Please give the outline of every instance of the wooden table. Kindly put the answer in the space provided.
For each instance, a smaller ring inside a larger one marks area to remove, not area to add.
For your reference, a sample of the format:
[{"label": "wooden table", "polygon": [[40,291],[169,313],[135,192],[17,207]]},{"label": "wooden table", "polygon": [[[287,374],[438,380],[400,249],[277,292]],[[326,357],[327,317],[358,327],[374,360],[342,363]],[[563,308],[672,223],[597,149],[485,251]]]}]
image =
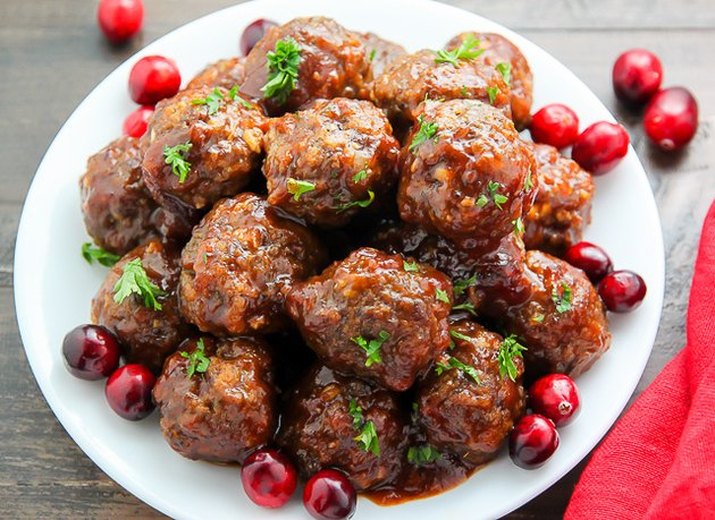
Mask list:
[{"label": "wooden table", "polygon": [[[0,196],[0,402],[0,437],[4,443],[0,460],[0,517],[117,518],[135,517],[152,518],[161,516],[115,484],[92,463],[68,437],[44,401],[32,377],[21,344],[15,321],[12,286],[14,241],[23,199],[38,163],[57,130],[77,104],[111,70],[146,43],[199,16],[237,2],[230,0],[148,0],[144,34],[127,48],[115,49],[106,45],[95,26],[95,2],[84,0],[1,0],[0,7],[0,153],[2,168]],[[575,72],[628,127],[634,145],[647,170],[662,218],[667,260],[666,297],[660,329],[652,355],[637,391],[644,389],[684,342],[684,321],[693,262],[702,220],[715,192],[715,88],[711,67],[715,36],[715,11],[711,0],[631,0],[625,3],[620,0],[453,0],[448,2],[505,24],[545,48]],[[654,150],[644,139],[638,116],[621,110],[611,92],[610,69],[617,54],[630,47],[648,47],[663,59],[666,85],[682,84],[692,89],[700,102],[701,126],[695,141],[681,154],[666,156]],[[514,518],[560,517],[583,467],[582,463],[544,494],[510,515]]]}]

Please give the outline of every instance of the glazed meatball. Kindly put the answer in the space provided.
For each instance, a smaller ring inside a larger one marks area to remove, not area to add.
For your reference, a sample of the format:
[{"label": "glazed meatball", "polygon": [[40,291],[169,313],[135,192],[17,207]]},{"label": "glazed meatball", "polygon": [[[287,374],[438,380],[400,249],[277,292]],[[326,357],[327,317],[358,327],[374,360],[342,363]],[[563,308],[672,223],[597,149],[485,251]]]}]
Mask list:
[{"label": "glazed meatball", "polygon": [[286,300],[287,311],[298,325],[306,342],[326,365],[336,370],[366,378],[392,390],[401,391],[407,390],[415,380],[449,344],[447,319],[452,303],[452,285],[445,275],[428,266],[411,263],[397,255],[389,255],[371,248],[362,248],[353,252],[344,261],[334,263],[320,275],[296,284]]},{"label": "glazed meatball", "polygon": [[[463,320],[452,325],[455,347],[439,356],[435,367],[419,385],[417,390],[418,420],[424,431],[429,442],[438,449],[455,453],[473,464],[481,464],[495,457],[514,424],[525,409],[525,396],[521,381],[524,368],[523,360],[520,353],[516,354],[509,347],[512,337],[506,343],[502,337],[471,321]],[[510,359],[512,374],[507,373],[499,360],[502,349],[504,357]]]},{"label": "glazed meatball", "polygon": [[365,47],[370,65],[370,78],[376,79],[399,57],[407,54],[407,51],[400,45],[391,41],[382,38],[374,33],[369,32],[367,33],[359,33],[358,36],[362,40]]},{"label": "glazed meatball", "polygon": [[[167,361],[153,391],[153,396],[161,414],[160,425],[164,438],[173,449],[186,458],[219,462],[241,462],[252,450],[270,442],[277,424],[276,395],[272,365],[266,346],[262,341],[245,337],[217,340],[210,337],[186,340]],[[208,365],[203,372],[199,363],[191,359],[199,353],[204,355],[197,359],[208,358]]]},{"label": "glazed meatball", "polygon": [[[123,353],[128,362],[144,364],[156,373],[160,372],[165,358],[176,350],[176,348],[194,329],[182,319],[179,311],[176,290],[180,272],[179,259],[179,252],[157,241],[152,241],[133,250],[123,257],[107,274],[98,292],[93,300],[91,313],[93,322],[106,327],[118,336],[124,349]],[[150,283],[154,284],[158,290],[156,299],[161,308],[157,308],[144,299],[143,295],[131,294],[121,301],[117,294],[117,283],[127,269],[131,271],[136,264],[138,260]],[[133,267],[128,265],[134,261]]]},{"label": "glazed meatball", "polygon": [[241,86],[245,77],[245,57],[232,57],[234,58],[223,59],[209,65],[197,74],[188,84],[186,89],[196,89],[204,87],[222,87],[229,90],[235,86]]},{"label": "glazed meatball", "polygon": [[526,255],[527,266],[535,274],[531,297],[526,303],[511,308],[503,315],[504,329],[520,337],[528,350],[524,353],[529,371],[535,373],[564,373],[574,377],[588,370],[593,364],[610,346],[611,338],[602,301],[584,273],[561,260],[539,251],[528,251]]},{"label": "glazed meatball", "polygon": [[525,231],[524,241],[528,249],[537,249],[559,255],[563,254],[566,249],[581,240],[584,228],[591,222],[591,203],[595,188],[591,175],[572,160],[562,156],[556,148],[542,144],[534,144],[533,149],[537,166],[536,175],[539,185],[534,204],[524,219]]},{"label": "glazed meatball", "polygon": [[286,218],[262,198],[245,192],[235,198],[222,200],[209,212],[195,229],[191,239],[182,253],[182,267],[179,289],[181,311],[187,320],[198,326],[200,330],[221,336],[273,332],[281,329],[287,324],[283,308],[286,295],[294,283],[316,273],[324,264],[324,253],[317,239],[302,225]]},{"label": "glazed meatball", "polygon": [[438,56],[433,50],[423,50],[416,53],[399,57],[372,83],[371,98],[376,105],[386,110],[388,117],[399,126],[405,122],[410,123],[416,121],[419,115],[418,106],[426,99],[438,100],[473,99],[489,103],[501,110],[507,117],[511,117],[510,102],[510,90],[502,76],[494,67],[486,65],[478,59],[459,60],[458,65],[446,62],[437,62]]},{"label": "glazed meatball", "polygon": [[252,173],[260,168],[263,135],[267,119],[256,106],[250,104],[237,95],[233,100],[228,90],[218,87],[219,97],[211,86],[198,89],[182,91],[172,98],[160,102],[149,122],[149,128],[144,137],[147,147],[143,162],[144,180],[155,199],[163,205],[170,205],[174,199],[191,208],[201,209],[210,207],[220,198],[237,194],[249,181]]},{"label": "glazed meatball", "polygon": [[112,142],[96,154],[89,158],[86,171],[80,180],[82,211],[87,232],[98,245],[111,252],[122,255],[139,245],[157,237],[157,232],[152,222],[152,215],[157,206],[144,185],[141,168],[142,154],[136,139],[129,137],[123,137]]},{"label": "glazed meatball", "polygon": [[265,137],[266,158],[262,170],[267,180],[268,202],[321,227],[336,227],[344,225],[365,206],[372,203],[374,198],[380,199],[395,183],[399,144],[393,136],[390,124],[381,111],[369,102],[344,98],[337,98],[330,100],[320,100],[311,104],[308,109],[273,120]]},{"label": "glazed meatball", "polygon": [[[341,97],[355,98],[364,88],[369,71],[368,56],[360,36],[347,30],[332,19],[321,17],[297,18],[281,26],[271,28],[249,53],[245,62],[246,78],[240,90],[262,104],[270,115],[278,115],[298,108],[315,99]],[[268,58],[280,46],[279,42],[298,48],[299,60],[295,88],[285,92],[285,97],[278,93],[268,98],[263,88],[267,84],[271,70]]]},{"label": "glazed meatball", "polygon": [[476,39],[480,42],[480,48],[485,50],[478,58],[488,66],[498,67],[499,71],[510,86],[510,101],[512,118],[517,129],[521,130],[527,127],[531,118],[530,114],[533,97],[533,77],[529,64],[519,48],[506,38],[498,34],[492,33],[482,33],[468,32],[459,34],[447,43],[446,49],[457,49],[469,37]]},{"label": "glazed meatball", "polygon": [[398,191],[398,205],[402,219],[456,241],[464,240],[494,243],[513,230],[515,221],[530,208],[535,192],[534,170],[535,164],[531,150],[519,137],[511,121],[499,111],[479,101],[471,100],[453,100],[444,102],[425,101],[419,109],[420,124],[415,124],[400,157],[401,176]]},{"label": "glazed meatball", "polygon": [[[289,396],[277,441],[298,464],[301,474],[307,478],[322,468],[331,467],[345,471],[358,492],[373,488],[392,479],[399,471],[405,456],[407,441],[407,425],[395,397],[388,391],[374,387],[363,380],[338,374],[326,367],[316,366]],[[365,432],[374,432],[374,436],[363,436]]]}]

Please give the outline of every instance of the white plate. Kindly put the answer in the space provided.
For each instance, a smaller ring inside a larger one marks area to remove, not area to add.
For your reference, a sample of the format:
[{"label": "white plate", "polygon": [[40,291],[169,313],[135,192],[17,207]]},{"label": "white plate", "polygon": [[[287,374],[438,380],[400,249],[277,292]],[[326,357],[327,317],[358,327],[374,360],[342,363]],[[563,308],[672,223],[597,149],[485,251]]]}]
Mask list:
[{"label": "white plate", "polygon": [[[282,511],[263,510],[253,505],[242,492],[238,468],[189,461],[174,453],[162,440],[156,415],[136,424],[117,417],[104,402],[102,382],[86,383],[67,374],[60,355],[62,336],[74,326],[88,321],[90,301],[106,270],[88,266],[80,256],[80,244],[87,240],[81,219],[78,181],[88,156],[119,135],[123,117],[134,108],[125,88],[130,67],[142,55],[160,54],[175,58],[186,80],[210,61],[235,54],[240,30],[259,16],[284,22],[298,15],[330,15],[349,28],[375,32],[412,50],[441,47],[450,37],[463,30],[499,31],[517,44],[528,58],[535,75],[535,108],[556,100],[570,105],[580,116],[583,127],[597,120],[613,120],[610,113],[579,79],[542,49],[499,25],[468,12],[425,0],[362,0],[355,2],[308,0],[259,0],[219,11],[184,26],[153,43],[116,69],[82,102],[57,135],[39,167],[27,197],[19,227],[15,260],[15,296],[18,322],[29,362],[41,389],[52,410],[78,445],[114,480],[148,504],[175,518],[229,518],[282,519],[304,517],[298,496]],[[492,518],[504,515],[545,490],[579,462],[608,430],[626,403],[638,381],[650,353],[659,322],[664,283],[663,245],[658,215],[646,175],[632,148],[616,170],[598,179],[592,223],[585,237],[605,247],[618,267],[637,270],[649,285],[644,305],[631,314],[610,317],[613,347],[593,369],[578,379],[584,408],[578,420],[561,431],[561,447],[547,465],[535,471],[520,470],[504,454],[457,489],[436,497],[384,509],[361,498],[355,518],[375,520],[401,518],[422,519]]]}]

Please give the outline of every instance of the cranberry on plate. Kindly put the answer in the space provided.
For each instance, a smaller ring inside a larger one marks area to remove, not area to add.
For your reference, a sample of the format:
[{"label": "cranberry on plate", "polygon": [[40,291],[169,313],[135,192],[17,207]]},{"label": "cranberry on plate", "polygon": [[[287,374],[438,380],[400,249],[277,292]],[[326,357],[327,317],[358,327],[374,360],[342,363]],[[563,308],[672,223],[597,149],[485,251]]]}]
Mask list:
[{"label": "cranberry on plate", "polygon": [[269,449],[260,449],[251,454],[246,460],[241,470],[241,478],[244,489],[248,497],[259,506],[270,508],[278,508],[284,505],[291,497],[296,489],[297,481],[297,471],[289,459],[277,451]]},{"label": "cranberry on plate", "polygon": [[339,471],[331,469],[323,469],[312,476],[305,485],[303,496],[303,502],[306,509],[313,518],[320,520],[337,520],[350,518],[354,513],[356,505],[356,492],[347,477]]},{"label": "cranberry on plate", "polygon": [[592,283],[596,284],[607,274],[613,270],[613,265],[611,260],[607,253],[600,247],[589,242],[583,241],[568,248],[565,253],[564,258],[568,263],[575,267],[584,271]]},{"label": "cranberry on plate", "polygon": [[580,399],[578,389],[573,379],[564,374],[551,374],[538,379],[529,390],[529,404],[534,413],[540,414],[551,420],[558,427],[567,425],[577,416],[580,409]]},{"label": "cranberry on plate", "polygon": [[100,28],[109,41],[113,43],[118,44],[126,41],[136,34],[142,27],[144,8],[142,0],[101,0],[98,7],[97,14],[97,18]]},{"label": "cranberry on plate", "polygon": [[683,147],[692,140],[697,130],[698,124],[698,105],[693,95],[686,89],[682,87],[672,87],[658,92],[651,100],[646,109],[644,116],[644,129],[651,141],[664,151],[669,151],[679,149]]},{"label": "cranberry on plate", "polygon": [[252,49],[260,39],[264,36],[268,29],[277,25],[275,22],[264,19],[257,19],[245,28],[241,35],[239,44],[242,55],[246,56]]},{"label": "cranberry on plate", "polygon": [[154,106],[141,106],[129,114],[124,121],[123,126],[123,134],[135,138],[141,138],[147,130],[149,118],[150,118],[154,111]]},{"label": "cranberry on plate", "polygon": [[629,136],[625,129],[619,124],[602,121],[590,126],[579,135],[573,146],[572,157],[581,167],[595,175],[604,174],[615,168],[627,153],[629,142]]},{"label": "cranberry on plate", "polygon": [[533,115],[530,127],[530,132],[534,141],[536,142],[550,145],[560,149],[564,148],[572,144],[578,136],[579,119],[575,112],[566,105],[556,103],[547,105],[542,108]]},{"label": "cranberry on plate", "polygon": [[631,49],[621,54],[613,65],[612,78],[614,91],[619,100],[627,103],[638,104],[646,102],[651,96],[657,92],[661,84],[663,73],[661,62],[656,55],[646,49]]},{"label": "cranberry on plate", "polygon": [[140,105],[153,105],[161,100],[175,95],[180,88],[181,78],[179,70],[174,61],[164,57],[155,55],[142,58],[132,67],[129,78],[129,90],[131,99]]},{"label": "cranberry on plate", "polygon": [[125,419],[134,421],[142,419],[150,414],[154,408],[152,397],[152,390],[157,378],[148,368],[139,364],[127,364],[117,369],[108,379],[105,388],[105,395],[109,405],[117,414]]},{"label": "cranberry on plate", "polygon": [[512,460],[516,465],[524,469],[534,469],[544,464],[553,454],[559,446],[559,436],[553,422],[542,415],[536,414],[531,414],[522,417],[510,434],[509,441],[509,453]]},{"label": "cranberry on plate", "polygon": [[118,341],[112,332],[104,327],[96,325],[81,325],[70,331],[64,338],[62,347],[67,369],[76,377],[87,380],[97,380],[107,377],[115,371],[119,363],[120,351]]},{"label": "cranberry on plate", "polygon": [[647,289],[644,279],[636,273],[628,270],[620,270],[611,272],[602,279],[598,286],[598,292],[609,311],[621,313],[630,312],[639,306],[645,297]]}]

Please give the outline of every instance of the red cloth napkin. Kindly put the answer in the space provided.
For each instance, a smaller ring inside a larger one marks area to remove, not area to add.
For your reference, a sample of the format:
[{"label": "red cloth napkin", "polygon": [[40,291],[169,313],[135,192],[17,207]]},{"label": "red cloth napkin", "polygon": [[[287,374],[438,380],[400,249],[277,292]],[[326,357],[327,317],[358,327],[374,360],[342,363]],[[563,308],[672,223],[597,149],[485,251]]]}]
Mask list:
[{"label": "red cloth napkin", "polygon": [[704,224],[690,295],[687,322],[687,343],[684,349],[670,362],[621,419],[595,452],[576,487],[565,515],[566,520],[593,519],[715,519],[715,202],[710,208]]}]

